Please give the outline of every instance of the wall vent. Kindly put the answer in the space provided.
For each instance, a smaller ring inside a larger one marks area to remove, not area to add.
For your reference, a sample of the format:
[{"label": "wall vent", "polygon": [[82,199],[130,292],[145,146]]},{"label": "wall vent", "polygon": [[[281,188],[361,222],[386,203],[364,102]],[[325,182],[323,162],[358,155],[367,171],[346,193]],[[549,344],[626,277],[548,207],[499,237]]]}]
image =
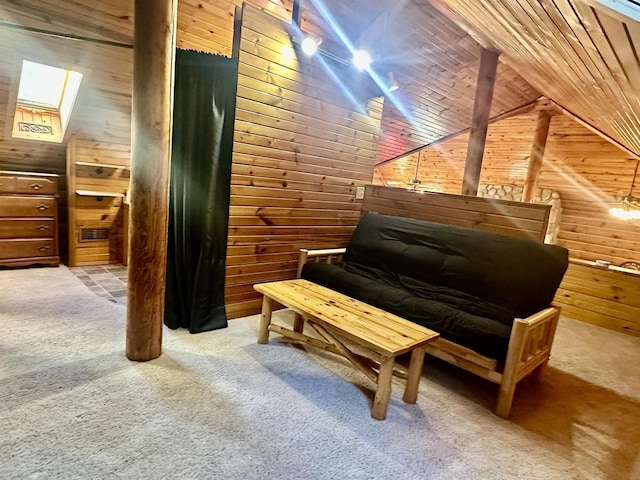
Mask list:
[{"label": "wall vent", "polygon": [[95,241],[108,240],[109,236],[109,228],[81,228],[80,242],[86,242]]}]

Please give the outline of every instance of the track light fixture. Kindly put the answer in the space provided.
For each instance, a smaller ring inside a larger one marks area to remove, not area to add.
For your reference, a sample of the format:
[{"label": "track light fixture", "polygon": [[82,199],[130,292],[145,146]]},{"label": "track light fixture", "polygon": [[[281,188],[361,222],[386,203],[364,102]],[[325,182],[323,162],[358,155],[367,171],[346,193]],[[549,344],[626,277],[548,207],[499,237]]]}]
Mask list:
[{"label": "track light fixture", "polygon": [[394,76],[393,72],[388,72],[386,77],[387,81],[387,89],[390,93],[399,89],[399,85],[396,80]]}]

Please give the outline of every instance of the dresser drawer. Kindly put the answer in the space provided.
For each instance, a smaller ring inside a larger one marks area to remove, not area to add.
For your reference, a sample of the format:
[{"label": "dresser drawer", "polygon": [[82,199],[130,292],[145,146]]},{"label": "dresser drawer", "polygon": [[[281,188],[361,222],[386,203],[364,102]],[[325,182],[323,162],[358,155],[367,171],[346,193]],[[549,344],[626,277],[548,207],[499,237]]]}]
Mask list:
[{"label": "dresser drawer", "polygon": [[51,239],[20,239],[8,240],[4,239],[0,240],[0,260],[14,259],[34,257],[47,257],[57,255],[55,242],[52,237]]},{"label": "dresser drawer", "polygon": [[33,238],[43,238],[54,237],[55,233],[55,222],[53,218],[33,219],[12,219],[0,218],[0,239]]},{"label": "dresser drawer", "polygon": [[16,177],[7,175],[0,175],[0,194],[5,193],[14,193],[15,191]]},{"label": "dresser drawer", "polygon": [[17,175],[15,181],[14,192],[20,194],[24,193],[27,194],[52,195],[57,192],[57,179],[32,177],[22,176]]},{"label": "dresser drawer", "polygon": [[52,217],[56,215],[56,202],[55,198],[42,197],[32,196],[34,197],[20,196],[8,196],[6,197],[0,197],[0,217]]}]

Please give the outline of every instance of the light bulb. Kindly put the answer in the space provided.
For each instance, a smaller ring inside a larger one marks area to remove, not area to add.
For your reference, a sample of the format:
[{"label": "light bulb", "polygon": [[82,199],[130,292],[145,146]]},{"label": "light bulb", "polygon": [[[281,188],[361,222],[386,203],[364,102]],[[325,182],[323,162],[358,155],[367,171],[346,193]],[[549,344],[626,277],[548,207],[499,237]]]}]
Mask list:
[{"label": "light bulb", "polygon": [[624,220],[633,220],[640,219],[640,209],[627,209],[617,207],[619,208],[613,208],[609,210],[609,213],[619,219]]},{"label": "light bulb", "polygon": [[305,37],[301,43],[302,50],[306,55],[310,57],[316,53],[320,42],[316,40],[311,37]]},{"label": "light bulb", "polygon": [[368,68],[371,62],[371,57],[369,53],[364,50],[356,50],[353,55],[353,63],[355,67],[359,70],[364,70]]}]

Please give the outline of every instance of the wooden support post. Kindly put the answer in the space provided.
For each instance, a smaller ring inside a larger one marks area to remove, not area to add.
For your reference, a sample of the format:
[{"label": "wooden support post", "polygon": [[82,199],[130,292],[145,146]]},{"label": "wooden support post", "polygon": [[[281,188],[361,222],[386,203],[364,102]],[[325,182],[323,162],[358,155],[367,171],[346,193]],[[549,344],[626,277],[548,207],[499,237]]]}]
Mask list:
[{"label": "wooden support post", "polygon": [[467,152],[461,194],[466,195],[477,196],[487,131],[499,54],[493,51],[484,49],[482,52],[477,84],[472,120]]},{"label": "wooden support post", "polygon": [[550,125],[551,116],[547,110],[541,110],[538,115],[537,124],[534,137],[534,141],[532,146],[528,168],[522,196],[522,202],[532,202],[534,199],[543,158]]},{"label": "wooden support post", "polygon": [[129,360],[148,361],[161,355],[165,285],[172,119],[173,87],[176,32],[177,0],[135,0],[134,61],[132,111],[132,153],[129,267],[126,350]]}]

